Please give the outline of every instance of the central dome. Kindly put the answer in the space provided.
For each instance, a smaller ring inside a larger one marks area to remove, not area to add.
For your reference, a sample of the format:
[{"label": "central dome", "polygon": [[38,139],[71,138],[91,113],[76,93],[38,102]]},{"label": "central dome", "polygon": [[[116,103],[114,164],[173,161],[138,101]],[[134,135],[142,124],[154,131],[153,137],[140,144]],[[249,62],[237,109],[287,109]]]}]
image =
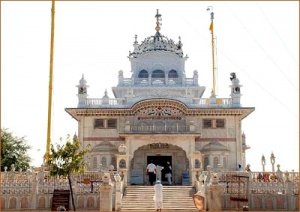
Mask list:
[{"label": "central dome", "polygon": [[162,35],[160,32],[155,32],[157,33],[153,36],[148,37],[139,45],[137,41],[134,42],[134,50],[131,54],[131,51],[129,55],[131,57],[137,57],[137,56],[146,52],[159,51],[166,51],[171,52],[176,54],[180,57],[183,57],[182,44],[179,36],[179,40],[177,44],[171,39],[167,38],[167,37]]}]

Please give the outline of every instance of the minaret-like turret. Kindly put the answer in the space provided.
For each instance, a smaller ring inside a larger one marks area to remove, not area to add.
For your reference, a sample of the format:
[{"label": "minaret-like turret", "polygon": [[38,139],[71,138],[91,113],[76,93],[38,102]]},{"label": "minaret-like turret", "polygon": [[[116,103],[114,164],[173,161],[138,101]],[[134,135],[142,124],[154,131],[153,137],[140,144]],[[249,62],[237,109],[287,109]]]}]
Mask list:
[{"label": "minaret-like turret", "polygon": [[78,99],[78,106],[86,105],[85,104],[85,100],[86,100],[88,95],[87,93],[87,89],[89,86],[88,87],[87,82],[84,78],[84,76],[82,73],[82,77],[79,82],[79,85],[75,86],[78,87],[78,95],[77,93]]},{"label": "minaret-like turret", "polygon": [[230,79],[232,83],[232,85],[230,85],[231,89],[231,95],[230,95],[232,99],[232,105],[238,107],[240,107],[240,99],[241,97],[240,88],[243,86],[239,84],[239,79],[237,78],[235,73],[234,72],[229,75],[231,75]]},{"label": "minaret-like turret", "polygon": [[109,97],[107,93],[107,89],[105,89],[104,96],[102,98],[102,104],[104,105],[108,105],[109,103]]}]

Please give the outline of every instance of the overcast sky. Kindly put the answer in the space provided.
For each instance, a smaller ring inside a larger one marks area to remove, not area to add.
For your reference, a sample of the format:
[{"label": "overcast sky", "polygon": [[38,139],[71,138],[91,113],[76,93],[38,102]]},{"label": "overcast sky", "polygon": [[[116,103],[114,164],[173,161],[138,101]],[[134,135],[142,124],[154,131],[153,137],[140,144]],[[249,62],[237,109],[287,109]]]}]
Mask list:
[{"label": "overcast sky", "polygon": [[[299,164],[299,3],[295,1],[257,2],[250,1],[240,2],[206,2],[202,1],[196,2],[175,1],[161,2],[112,2],[56,1],[55,42],[52,129],[52,143],[58,143],[60,138],[77,132],[77,122],[64,111],[65,107],[77,107],[76,87],[83,73],[90,87],[88,91],[89,97],[101,98],[107,88],[109,96],[113,97],[111,87],[117,85],[118,71],[123,69],[125,77],[131,77],[128,53],[133,50],[134,35],[137,34],[139,43],[147,37],[155,34],[155,21],[156,8],[160,11],[162,18],[161,33],[177,42],[180,35],[183,46],[183,50],[189,57],[186,63],[186,75],[191,78],[195,69],[199,71],[199,84],[207,87],[203,97],[209,97],[212,85],[211,63],[210,16],[206,10],[207,6],[212,6],[215,13],[214,27],[217,40],[217,97],[229,98],[230,73],[235,71],[242,85],[242,105],[246,107],[255,107],[255,111],[243,120],[242,128],[246,135],[246,142],[251,148],[247,153],[247,163],[251,164],[252,170],[261,170],[261,157],[263,153],[267,160],[266,170],[271,170],[270,156],[273,151],[276,158],[276,165],[280,164],[282,170],[298,170]],[[7,128],[18,136],[25,136],[32,149],[30,153],[34,166],[41,165],[46,145],[49,74],[51,2],[22,2],[18,1],[12,2],[1,2],[1,77],[1,128]]]}]

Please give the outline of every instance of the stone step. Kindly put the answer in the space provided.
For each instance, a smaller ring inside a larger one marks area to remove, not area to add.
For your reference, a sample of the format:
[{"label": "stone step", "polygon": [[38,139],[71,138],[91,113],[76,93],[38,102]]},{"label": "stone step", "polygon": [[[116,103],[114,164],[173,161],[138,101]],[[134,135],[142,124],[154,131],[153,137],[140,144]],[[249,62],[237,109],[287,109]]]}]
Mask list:
[{"label": "stone step", "polygon": [[[180,210],[197,211],[194,205],[193,201],[192,196],[195,192],[193,186],[163,186],[163,210],[170,210],[168,211]],[[125,191],[122,202],[122,211],[137,211],[150,210],[154,210],[154,200],[153,202],[154,191],[153,186],[128,186]]]}]

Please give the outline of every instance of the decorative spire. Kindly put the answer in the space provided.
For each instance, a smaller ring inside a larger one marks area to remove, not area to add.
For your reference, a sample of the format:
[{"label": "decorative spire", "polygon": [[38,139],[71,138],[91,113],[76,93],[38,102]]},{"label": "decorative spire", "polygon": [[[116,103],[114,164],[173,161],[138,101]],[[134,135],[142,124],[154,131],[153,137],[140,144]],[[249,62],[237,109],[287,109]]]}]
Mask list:
[{"label": "decorative spire", "polygon": [[262,155],[261,161],[263,170],[261,171],[265,172],[265,168],[266,160],[264,155]]},{"label": "decorative spire", "polygon": [[161,28],[160,27],[162,24],[159,22],[163,19],[161,19],[161,14],[159,14],[159,10],[157,8],[157,14],[155,15],[156,21],[156,25],[155,29],[157,32],[158,34]]},{"label": "decorative spire", "polygon": [[102,104],[106,104],[105,105],[109,104],[109,98],[107,94],[107,89],[105,89],[104,96],[102,98]]},{"label": "decorative spire", "polygon": [[79,85],[84,85],[85,86],[87,81],[85,80],[84,75],[83,73],[82,76],[82,77],[79,82],[81,84]]},{"label": "decorative spire", "polygon": [[179,51],[180,50],[182,46],[181,39],[180,35],[178,38],[179,39],[178,46]]},{"label": "decorative spire", "polygon": [[139,46],[137,39],[137,35],[135,35],[134,39],[135,39],[133,44],[134,50],[134,52],[133,53],[129,52],[129,55],[134,54],[136,54],[138,50],[138,46]]},{"label": "decorative spire", "polygon": [[134,44],[138,44],[137,37],[137,35],[135,35],[135,39]]}]

